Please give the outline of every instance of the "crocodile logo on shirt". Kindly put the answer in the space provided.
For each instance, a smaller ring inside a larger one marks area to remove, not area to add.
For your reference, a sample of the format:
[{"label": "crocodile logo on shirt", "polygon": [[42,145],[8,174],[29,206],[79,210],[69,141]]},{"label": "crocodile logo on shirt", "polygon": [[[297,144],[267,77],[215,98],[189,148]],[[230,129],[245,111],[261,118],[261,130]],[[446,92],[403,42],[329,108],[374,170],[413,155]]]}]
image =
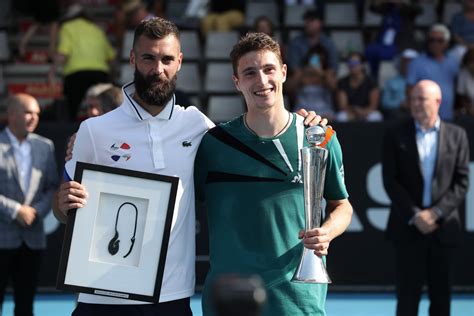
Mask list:
[{"label": "crocodile logo on shirt", "polygon": [[188,147],[192,146],[192,145],[191,141],[183,141],[182,144],[183,147]]}]

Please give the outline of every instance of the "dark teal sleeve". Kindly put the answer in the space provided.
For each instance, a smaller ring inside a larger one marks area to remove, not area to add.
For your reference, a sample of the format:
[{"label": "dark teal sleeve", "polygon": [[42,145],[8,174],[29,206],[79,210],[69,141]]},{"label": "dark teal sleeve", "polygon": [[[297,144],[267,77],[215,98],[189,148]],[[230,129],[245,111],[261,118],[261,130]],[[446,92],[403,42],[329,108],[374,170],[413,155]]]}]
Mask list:
[{"label": "dark teal sleeve", "polygon": [[327,163],[325,180],[324,197],[327,200],[340,200],[348,198],[348,193],[344,181],[344,171],[342,150],[339,142],[335,133],[329,142],[326,148],[329,150]]},{"label": "dark teal sleeve", "polygon": [[198,149],[195,160],[194,165],[194,173],[195,195],[197,200],[202,201],[205,199],[204,188],[207,175],[207,168],[206,149],[206,145],[207,133],[203,138]]}]

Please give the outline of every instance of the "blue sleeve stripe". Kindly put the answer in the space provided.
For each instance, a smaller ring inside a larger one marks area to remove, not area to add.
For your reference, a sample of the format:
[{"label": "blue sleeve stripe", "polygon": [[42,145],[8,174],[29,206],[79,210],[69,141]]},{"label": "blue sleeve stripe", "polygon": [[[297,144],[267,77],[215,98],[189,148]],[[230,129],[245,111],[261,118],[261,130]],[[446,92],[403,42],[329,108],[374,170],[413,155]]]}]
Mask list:
[{"label": "blue sleeve stripe", "polygon": [[68,174],[66,170],[67,169],[64,169],[63,176],[64,181],[70,181],[72,180],[70,176]]}]

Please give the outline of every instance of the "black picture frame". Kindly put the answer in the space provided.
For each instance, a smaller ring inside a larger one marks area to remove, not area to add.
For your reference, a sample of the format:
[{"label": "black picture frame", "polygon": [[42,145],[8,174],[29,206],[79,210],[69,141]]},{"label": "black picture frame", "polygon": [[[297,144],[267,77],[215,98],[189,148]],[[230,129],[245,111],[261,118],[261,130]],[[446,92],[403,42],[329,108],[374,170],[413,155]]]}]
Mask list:
[{"label": "black picture frame", "polygon": [[[93,164],[81,162],[77,162],[74,180],[83,184],[89,194],[86,206],[80,209],[69,210],[57,279],[57,289],[153,303],[158,303],[160,294],[179,179],[175,177]],[[122,242],[122,250],[119,243],[109,241],[109,237],[115,237],[113,230]],[[117,245],[119,255],[112,254],[110,245]],[[124,237],[119,234],[120,230],[127,231]],[[128,242],[128,238],[133,232],[132,238]],[[119,217],[128,217],[123,220]]]}]

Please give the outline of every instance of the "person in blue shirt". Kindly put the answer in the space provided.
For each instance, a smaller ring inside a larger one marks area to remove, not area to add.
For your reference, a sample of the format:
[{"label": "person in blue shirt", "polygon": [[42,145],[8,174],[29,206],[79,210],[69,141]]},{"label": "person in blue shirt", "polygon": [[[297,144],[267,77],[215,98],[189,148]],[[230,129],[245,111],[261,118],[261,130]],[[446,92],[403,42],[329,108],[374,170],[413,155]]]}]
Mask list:
[{"label": "person in blue shirt", "polygon": [[408,108],[408,105],[406,101],[406,76],[409,64],[412,60],[418,56],[418,53],[412,49],[405,49],[401,55],[399,61],[399,73],[385,82],[382,92],[381,107],[381,111],[386,119],[398,118],[404,115]]},{"label": "person in blue shirt", "polygon": [[460,127],[440,119],[439,112],[442,102],[442,90],[433,80],[422,80],[415,85],[410,96],[410,110],[412,118],[403,121],[387,130],[383,143],[382,170],[384,187],[391,201],[390,213],[386,233],[387,238],[393,243],[395,251],[395,279],[397,299],[396,316],[417,316],[423,285],[427,285],[430,302],[429,316],[449,316],[453,267],[455,259],[455,247],[459,244],[462,230],[458,209],[466,195],[469,183],[469,146],[466,131]]},{"label": "person in blue shirt", "polygon": [[426,79],[434,81],[440,86],[442,94],[441,106],[439,112],[441,119],[448,120],[452,120],[454,115],[454,84],[459,71],[459,62],[455,57],[446,54],[449,43],[451,37],[450,32],[446,26],[442,24],[435,24],[429,28],[427,35],[427,51],[416,58],[410,64],[407,75],[408,93],[409,96],[412,88],[418,81]]}]

